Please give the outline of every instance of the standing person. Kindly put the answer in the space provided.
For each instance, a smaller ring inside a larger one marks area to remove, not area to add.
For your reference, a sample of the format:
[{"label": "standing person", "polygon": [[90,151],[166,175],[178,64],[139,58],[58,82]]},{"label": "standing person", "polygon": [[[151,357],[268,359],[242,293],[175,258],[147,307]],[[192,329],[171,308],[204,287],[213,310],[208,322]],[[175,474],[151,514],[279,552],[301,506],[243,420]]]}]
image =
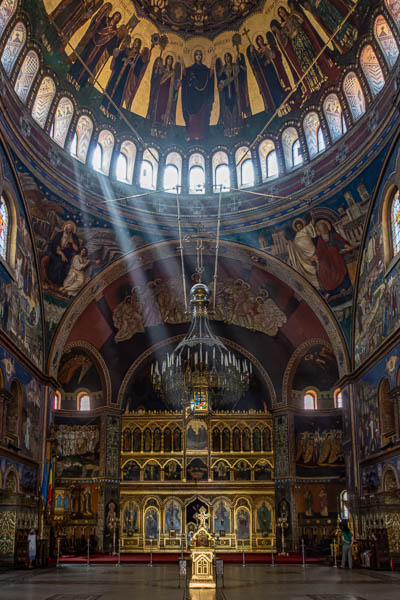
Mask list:
[{"label": "standing person", "polygon": [[36,557],[36,533],[34,529],[31,529],[28,535],[28,551],[29,569],[33,569],[33,562],[35,561]]},{"label": "standing person", "polygon": [[342,549],[342,559],[341,568],[345,568],[347,560],[348,562],[349,569],[352,569],[352,555],[353,539],[353,535],[348,526],[348,522],[343,522],[341,528],[341,534],[343,542]]},{"label": "standing person", "polygon": [[181,58],[178,58],[182,65],[182,104],[183,114],[187,129],[187,141],[190,141],[203,139],[207,136],[212,106],[214,101],[214,67],[215,59],[214,57],[210,68],[203,64],[203,51],[198,49],[194,53],[194,63],[186,68]]}]

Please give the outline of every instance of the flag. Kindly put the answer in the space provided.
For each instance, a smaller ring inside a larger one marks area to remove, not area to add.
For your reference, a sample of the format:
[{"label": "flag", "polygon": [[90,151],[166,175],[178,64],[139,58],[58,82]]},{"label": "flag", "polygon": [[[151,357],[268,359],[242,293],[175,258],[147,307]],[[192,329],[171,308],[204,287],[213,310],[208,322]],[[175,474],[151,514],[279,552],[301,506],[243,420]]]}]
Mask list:
[{"label": "flag", "polygon": [[42,503],[45,505],[47,502],[48,482],[47,463],[47,459],[45,459],[44,467],[43,470],[43,474],[41,492]]},{"label": "flag", "polygon": [[53,468],[52,459],[50,459],[48,477],[48,494],[47,501],[50,508],[51,508],[52,501],[53,481]]}]

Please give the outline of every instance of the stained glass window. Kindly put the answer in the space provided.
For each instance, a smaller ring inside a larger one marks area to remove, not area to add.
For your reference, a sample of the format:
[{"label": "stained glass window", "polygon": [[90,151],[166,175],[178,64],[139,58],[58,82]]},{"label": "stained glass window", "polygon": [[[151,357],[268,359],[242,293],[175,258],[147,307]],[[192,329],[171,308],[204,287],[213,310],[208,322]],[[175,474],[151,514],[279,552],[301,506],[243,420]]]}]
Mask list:
[{"label": "stained glass window", "polygon": [[43,128],[45,125],[48,114],[53,100],[56,92],[56,87],[54,81],[49,77],[44,77],[42,80],[33,105],[32,114],[33,119]]},{"label": "stained glass window", "polygon": [[340,389],[337,389],[335,392],[335,407],[338,408],[343,408],[343,395]]},{"label": "stained glass window", "polygon": [[5,260],[7,260],[7,252],[8,234],[9,218],[7,206],[4,199],[1,196],[0,201],[0,256]]},{"label": "stained glass window", "polygon": [[39,69],[39,58],[35,51],[30,50],[26,55],[18,75],[14,88],[16,93],[22,102],[26,102],[30,90],[33,82]]},{"label": "stained glass window", "polygon": [[121,153],[126,157],[127,161],[126,176],[125,181],[128,183],[132,183],[133,174],[136,156],[136,147],[134,143],[129,140],[125,140],[121,145]]},{"label": "stained glass window", "polygon": [[103,174],[108,175],[109,173],[111,161],[114,145],[114,135],[110,131],[106,130],[102,130],[99,135],[98,142],[102,149],[102,155],[101,166],[98,170],[102,172]]},{"label": "stained glass window", "polygon": [[248,187],[254,185],[254,169],[251,152],[250,152],[248,147],[245,146],[238,148],[235,154],[235,160],[236,164],[238,181],[239,187]]},{"label": "stained glass window", "polygon": [[231,186],[230,177],[229,159],[227,153],[224,151],[219,151],[213,154],[212,160],[213,178],[214,189],[214,193],[225,192],[229,191]]},{"label": "stained glass window", "polygon": [[348,492],[344,490],[344,491],[341,492],[340,497],[340,516],[342,520],[347,520],[349,519],[348,500]]},{"label": "stained glass window", "polygon": [[363,48],[360,59],[361,65],[362,68],[373,95],[377,95],[384,86],[385,80],[382,70],[377,57],[371,45],[368,44]]},{"label": "stained glass window", "polygon": [[277,156],[277,154],[275,150],[271,150],[267,156],[266,163],[266,170],[267,178],[270,178],[278,176],[279,172]]},{"label": "stained glass window", "polygon": [[271,177],[275,177],[279,174],[278,169],[277,157],[275,149],[275,143],[271,140],[267,139],[262,141],[258,149],[262,178],[263,182]]},{"label": "stained glass window", "polygon": [[59,102],[55,114],[51,135],[54,141],[62,147],[64,147],[65,141],[68,131],[73,115],[74,110],[72,102],[69,98],[63,97]]},{"label": "stained glass window", "polygon": [[149,149],[146,149],[143,154],[143,160],[141,165],[140,176],[139,182],[141,187],[146,189],[155,190],[157,184],[158,166],[159,154],[157,150],[153,148]]},{"label": "stained glass window", "polygon": [[205,194],[205,160],[203,155],[199,153],[195,153],[190,156],[189,161],[189,194]]},{"label": "stained glass window", "polygon": [[391,224],[392,236],[393,252],[393,256],[396,256],[400,251],[400,193],[398,190],[394,197],[392,202],[391,213]]},{"label": "stained glass window", "polygon": [[169,193],[173,193],[180,192],[181,179],[182,167],[182,158],[180,154],[176,152],[170,152],[167,156],[165,161],[164,182],[163,186],[165,191]]},{"label": "stained glass window", "polygon": [[90,396],[86,393],[84,393],[79,396],[78,403],[78,410],[83,411],[89,411],[90,409]]},{"label": "stained glass window", "polygon": [[376,19],[374,25],[374,35],[381,49],[390,68],[392,68],[396,62],[399,54],[399,50],[391,29],[383,15],[379,15]]},{"label": "stained glass window", "polygon": [[303,127],[307,143],[309,154],[311,158],[315,156],[320,151],[319,148],[318,132],[320,131],[320,122],[319,117],[317,113],[313,111],[307,114],[303,122]]},{"label": "stained glass window", "polygon": [[22,22],[18,22],[15,26],[8,39],[2,54],[1,61],[3,67],[8,76],[10,75],[14,65],[25,43],[26,39],[26,30],[25,26]]},{"label": "stained glass window", "polygon": [[282,145],[286,168],[289,170],[302,163],[302,159],[300,143],[298,139],[298,134],[297,130],[293,127],[287,127],[282,134]]},{"label": "stained glass window", "polygon": [[346,131],[345,126],[345,122],[343,116],[342,107],[338,98],[336,94],[329,94],[325,100],[323,105],[323,109],[327,123],[328,123],[329,131],[333,142],[340,138]]},{"label": "stained glass window", "polygon": [[391,15],[399,28],[400,28],[400,4],[398,0],[385,0],[385,3]]},{"label": "stained glass window", "polygon": [[312,410],[317,408],[316,403],[316,395],[314,391],[310,390],[304,393],[304,409],[308,410]]},{"label": "stained glass window", "polygon": [[76,149],[74,154],[72,146],[71,148],[71,154],[75,155],[77,159],[84,163],[85,163],[90,142],[92,136],[93,128],[93,123],[91,119],[86,115],[82,115],[79,119],[77,123],[76,130]]},{"label": "stained glass window", "polygon": [[2,35],[8,23],[16,10],[17,6],[17,0],[3,0],[0,4],[0,36]]}]

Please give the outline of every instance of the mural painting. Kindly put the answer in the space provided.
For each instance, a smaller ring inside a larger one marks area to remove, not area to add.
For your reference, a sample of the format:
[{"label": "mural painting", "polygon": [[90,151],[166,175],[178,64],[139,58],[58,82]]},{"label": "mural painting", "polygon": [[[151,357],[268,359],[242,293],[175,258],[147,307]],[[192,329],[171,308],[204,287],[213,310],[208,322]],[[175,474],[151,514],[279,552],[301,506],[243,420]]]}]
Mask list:
[{"label": "mural painting", "polygon": [[188,423],[186,446],[188,450],[206,450],[208,447],[208,431],[206,425],[202,421],[198,420],[191,420],[189,424]]},{"label": "mural painting", "polygon": [[344,474],[344,459],[342,442],[343,426],[341,417],[317,417],[311,418],[299,416],[295,416],[296,463],[296,473],[300,476],[322,476],[329,473],[333,476]]},{"label": "mural painting", "polygon": [[129,535],[132,535],[139,532],[139,511],[137,506],[135,502],[129,501],[125,506],[123,510],[123,531]]},{"label": "mural painting", "polygon": [[125,481],[139,481],[140,479],[140,467],[136,461],[128,461],[124,466],[122,470],[122,479]]},{"label": "mural painting", "polygon": [[224,500],[220,500],[215,506],[214,511],[214,533],[220,536],[223,536],[230,533],[230,508]]},{"label": "mural painting", "polygon": [[330,347],[319,344],[315,344],[308,349],[298,366],[295,373],[292,385],[293,389],[301,391],[305,390],[307,387],[316,385],[320,391],[329,391],[334,387],[339,378],[336,359],[334,354]]},{"label": "mural painting", "polygon": [[179,534],[181,531],[181,510],[179,505],[175,500],[170,500],[166,506],[165,511],[165,531],[167,532],[171,530]]},{"label": "mural painting", "polygon": [[148,539],[156,539],[159,534],[159,515],[158,510],[154,508],[151,508],[146,511],[145,518],[145,537]]},{"label": "mural painting", "polygon": [[99,473],[99,425],[68,425],[60,424],[55,426],[55,430],[54,434],[57,441],[57,451],[59,458],[56,464],[56,475],[58,479],[63,478],[91,478],[98,477]]},{"label": "mural painting", "polygon": [[271,528],[271,510],[264,500],[257,509],[256,513],[257,523],[257,533],[261,533],[263,537],[269,535]]},{"label": "mural painting", "polygon": [[70,350],[63,355],[60,363],[58,375],[58,380],[61,385],[63,390],[66,395],[73,394],[78,390],[83,389],[93,392],[98,392],[102,390],[102,383],[97,368],[89,354],[82,348],[77,347]]},{"label": "mural painting", "polygon": [[245,508],[239,508],[236,513],[236,534],[238,540],[246,540],[250,538],[250,516],[249,511]]},{"label": "mural painting", "polygon": [[307,517],[337,517],[339,509],[339,500],[340,494],[343,490],[343,485],[340,483],[334,483],[330,482],[329,484],[311,483],[299,487],[296,491],[296,501],[299,513]]},{"label": "mural painting", "polygon": [[37,494],[37,471],[34,467],[20,463],[4,457],[0,457],[0,467],[1,479],[5,488],[7,488],[6,473],[11,472],[17,475],[17,489],[24,494],[33,495]]},{"label": "mural painting", "polygon": [[177,481],[181,480],[181,476],[182,470],[181,465],[175,461],[170,461],[165,465],[164,470],[164,480],[167,481]]},{"label": "mural painting", "polygon": [[[0,227],[7,226],[8,230],[8,246],[6,253],[5,261],[9,260],[9,268],[5,268],[3,261],[0,265],[0,322],[2,330],[6,332],[22,351],[26,353],[40,368],[43,361],[43,338],[40,295],[34,248],[24,207],[18,192],[18,187],[8,160],[0,145],[0,176],[4,176],[4,180],[0,177],[0,196],[5,192],[4,197],[7,208],[7,216],[2,214],[2,220],[7,219],[7,223]],[[7,191],[9,185],[13,191],[12,197]]]}]

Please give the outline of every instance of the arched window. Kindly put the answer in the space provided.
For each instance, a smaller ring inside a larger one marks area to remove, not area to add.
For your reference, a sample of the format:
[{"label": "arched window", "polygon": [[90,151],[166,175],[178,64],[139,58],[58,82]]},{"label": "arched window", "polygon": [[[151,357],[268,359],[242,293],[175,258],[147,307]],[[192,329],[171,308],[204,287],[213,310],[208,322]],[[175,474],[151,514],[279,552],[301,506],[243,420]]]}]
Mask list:
[{"label": "arched window", "polygon": [[239,188],[245,187],[249,187],[254,186],[255,180],[254,167],[251,152],[248,147],[243,146],[238,149],[235,154],[235,159],[237,172],[238,184]]},{"label": "arched window", "polygon": [[26,41],[26,27],[22,22],[18,22],[13,29],[4,48],[1,58],[2,65],[7,75],[10,75],[17,59]]},{"label": "arched window", "polygon": [[106,130],[102,130],[99,134],[98,139],[98,144],[101,148],[101,158],[100,169],[97,162],[93,162],[93,166],[95,170],[107,175],[109,174],[110,167],[113,149],[114,147],[114,135],[110,131]]},{"label": "arched window", "polygon": [[[380,47],[390,69],[395,65],[399,54],[399,49],[392,31],[384,16],[380,14],[376,19],[374,25],[374,36]],[[400,7],[398,11],[400,15]],[[398,27],[399,25],[399,21],[397,21]]]},{"label": "arched window", "polygon": [[304,409],[309,410],[313,410],[317,408],[317,396],[316,392],[312,390],[309,390],[305,392],[303,400],[304,400]]},{"label": "arched window", "polygon": [[329,94],[325,100],[323,104],[323,109],[328,126],[332,141],[334,142],[346,133],[346,127],[342,107],[338,98],[336,94]]},{"label": "arched window", "polygon": [[396,256],[400,251],[400,193],[398,189],[393,198],[391,203],[390,218],[390,225],[392,236],[392,257]]},{"label": "arched window", "polygon": [[3,260],[7,262],[8,256],[8,244],[9,222],[9,213],[7,205],[5,200],[2,196],[0,199],[0,255]]},{"label": "arched window", "polygon": [[141,187],[147,189],[152,190],[156,190],[158,169],[159,154],[157,150],[153,148],[145,149],[141,166],[140,177],[139,183]]},{"label": "arched window", "polygon": [[214,193],[225,192],[229,191],[231,186],[230,170],[229,165],[229,159],[227,153],[224,151],[219,151],[213,154],[212,160],[213,182],[214,189]]},{"label": "arched window", "polygon": [[91,404],[90,400],[90,396],[87,392],[83,392],[78,395],[78,410],[81,411],[89,411],[91,408],[90,404]]},{"label": "arched window", "polygon": [[385,3],[389,12],[390,13],[398,28],[400,29],[400,6],[398,0],[385,0]]},{"label": "arched window", "polygon": [[342,391],[338,388],[334,393],[334,400],[335,408],[339,408],[339,409],[343,408],[343,396]]},{"label": "arched window", "polygon": [[62,97],[57,106],[50,134],[53,140],[62,147],[64,147],[69,128],[73,115],[74,110],[72,101],[66,97]]},{"label": "arched window", "polygon": [[317,154],[325,149],[325,143],[323,134],[320,123],[319,115],[314,111],[307,114],[303,121],[303,127],[306,140],[310,157],[311,158],[317,155]]},{"label": "arched window", "polygon": [[277,156],[274,141],[267,139],[261,142],[259,146],[258,151],[261,168],[261,173],[263,182],[270,178],[275,177],[279,174]]},{"label": "arched window", "polygon": [[190,156],[189,161],[189,194],[205,194],[205,160],[203,155],[199,153],[195,153]]},{"label": "arched window", "polygon": [[302,156],[300,143],[297,130],[293,127],[287,127],[282,134],[282,145],[286,168],[289,170],[301,164],[303,160]]},{"label": "arched window", "polygon": [[44,128],[48,114],[56,92],[56,87],[52,78],[45,76],[42,80],[35,98],[32,110],[32,118],[43,128]]},{"label": "arched window", "polygon": [[97,143],[93,153],[93,162],[92,162],[94,170],[99,171],[101,171],[102,159],[102,153],[103,153],[101,145]]},{"label": "arched window", "polygon": [[56,391],[54,395],[53,405],[53,409],[56,410],[60,410],[61,408],[61,395],[59,391]]},{"label": "arched window", "polygon": [[348,500],[348,492],[344,489],[340,494],[340,518],[343,520],[347,520],[349,519]]},{"label": "arched window", "polygon": [[354,72],[349,72],[346,76],[343,83],[343,90],[350,108],[354,122],[362,117],[365,112],[366,107],[364,94],[361,87],[359,80],[357,76]]},{"label": "arched window", "polygon": [[120,152],[117,162],[116,171],[116,178],[120,181],[126,183],[132,183],[134,167],[135,163],[136,155],[136,147],[134,143],[129,140],[125,140],[121,145]]},{"label": "arched window", "polygon": [[79,160],[84,163],[86,162],[87,155],[92,135],[93,129],[93,123],[91,119],[86,115],[82,115],[78,120],[76,127],[76,130],[73,142],[70,149],[71,155],[75,156]]},{"label": "arched window", "polygon": [[163,186],[164,190],[168,193],[180,193],[181,180],[182,174],[182,158],[180,154],[176,152],[171,152],[166,156],[164,175],[164,179]]},{"label": "arched window", "polygon": [[362,69],[367,80],[373,96],[378,94],[384,86],[385,80],[382,70],[377,57],[371,45],[367,44],[363,49],[361,53],[360,61]]},{"label": "arched window", "polygon": [[39,69],[39,60],[38,56],[35,51],[30,50],[25,57],[18,75],[14,88],[16,93],[22,102],[25,103],[27,99],[30,90],[34,79]]},{"label": "arched window", "polygon": [[0,37],[5,30],[8,23],[15,12],[17,8],[18,0],[3,0],[0,5]]}]

